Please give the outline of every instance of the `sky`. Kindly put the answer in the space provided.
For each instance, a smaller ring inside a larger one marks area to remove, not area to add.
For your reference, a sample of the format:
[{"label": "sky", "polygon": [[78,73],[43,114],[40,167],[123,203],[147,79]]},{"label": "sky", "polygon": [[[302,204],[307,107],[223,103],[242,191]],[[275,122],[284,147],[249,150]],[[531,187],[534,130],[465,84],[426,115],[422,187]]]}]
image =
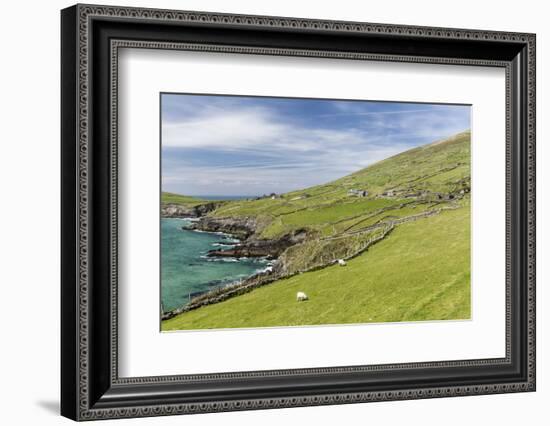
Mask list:
[{"label": "sky", "polygon": [[361,101],[176,94],[162,93],[161,101],[162,190],[186,195],[221,196],[256,196],[272,193],[283,193],[329,182],[366,167],[378,161],[409,149],[439,140],[470,128],[470,106],[370,101]]}]

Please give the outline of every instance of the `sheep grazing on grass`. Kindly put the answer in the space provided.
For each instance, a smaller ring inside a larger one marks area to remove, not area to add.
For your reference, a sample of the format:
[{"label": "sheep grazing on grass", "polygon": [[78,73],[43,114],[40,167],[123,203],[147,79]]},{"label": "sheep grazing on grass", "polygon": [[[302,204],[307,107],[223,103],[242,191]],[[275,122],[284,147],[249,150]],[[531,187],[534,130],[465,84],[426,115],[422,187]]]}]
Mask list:
[{"label": "sheep grazing on grass", "polygon": [[341,266],[346,266],[346,264],[345,260],[341,259],[338,259],[338,264]]},{"label": "sheep grazing on grass", "polygon": [[304,301],[308,300],[308,296],[303,292],[297,292],[296,299],[298,301]]}]

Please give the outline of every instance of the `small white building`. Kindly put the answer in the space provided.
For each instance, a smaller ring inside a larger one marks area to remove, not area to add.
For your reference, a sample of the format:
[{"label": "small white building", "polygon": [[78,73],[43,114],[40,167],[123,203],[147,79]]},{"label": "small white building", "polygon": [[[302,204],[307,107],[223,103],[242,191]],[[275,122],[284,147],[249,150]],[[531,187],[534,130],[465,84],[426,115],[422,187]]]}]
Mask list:
[{"label": "small white building", "polygon": [[368,196],[368,191],[364,190],[355,189],[351,189],[349,190],[348,191],[348,195],[351,196],[364,197]]}]

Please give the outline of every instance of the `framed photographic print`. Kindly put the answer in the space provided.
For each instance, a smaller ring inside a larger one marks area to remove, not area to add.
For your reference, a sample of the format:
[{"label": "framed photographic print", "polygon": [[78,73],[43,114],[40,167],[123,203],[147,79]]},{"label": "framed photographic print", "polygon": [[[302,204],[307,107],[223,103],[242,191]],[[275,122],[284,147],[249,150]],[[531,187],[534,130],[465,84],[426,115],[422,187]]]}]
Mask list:
[{"label": "framed photographic print", "polygon": [[162,331],[177,330],[268,327],[439,320],[471,319],[470,263],[471,105],[441,104],[161,93],[161,285]]},{"label": "framed photographic print", "polygon": [[62,414],[75,420],[132,417],[528,391],[535,391],[535,36],[531,34],[84,5],[62,10]]}]

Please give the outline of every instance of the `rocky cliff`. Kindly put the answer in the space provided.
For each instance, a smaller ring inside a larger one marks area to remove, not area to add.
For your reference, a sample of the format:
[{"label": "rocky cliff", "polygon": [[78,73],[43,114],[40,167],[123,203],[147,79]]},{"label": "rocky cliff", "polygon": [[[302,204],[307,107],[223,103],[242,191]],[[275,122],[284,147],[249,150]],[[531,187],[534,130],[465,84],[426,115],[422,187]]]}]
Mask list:
[{"label": "rocky cliff", "polygon": [[179,204],[161,204],[161,216],[164,217],[170,218],[201,217],[214,210],[222,204],[221,202],[213,202],[209,203],[188,206]]},{"label": "rocky cliff", "polygon": [[225,250],[212,250],[208,252],[208,256],[229,257],[268,257],[275,258],[279,256],[288,248],[296,244],[302,243],[307,239],[308,235],[307,231],[303,230],[296,230],[279,238],[266,240],[250,238],[237,245],[233,249]]},{"label": "rocky cliff", "polygon": [[217,217],[203,216],[191,225],[191,229],[213,232],[224,232],[235,236],[240,239],[246,239],[255,233],[257,226],[256,219],[244,217],[245,218],[237,217]]}]

